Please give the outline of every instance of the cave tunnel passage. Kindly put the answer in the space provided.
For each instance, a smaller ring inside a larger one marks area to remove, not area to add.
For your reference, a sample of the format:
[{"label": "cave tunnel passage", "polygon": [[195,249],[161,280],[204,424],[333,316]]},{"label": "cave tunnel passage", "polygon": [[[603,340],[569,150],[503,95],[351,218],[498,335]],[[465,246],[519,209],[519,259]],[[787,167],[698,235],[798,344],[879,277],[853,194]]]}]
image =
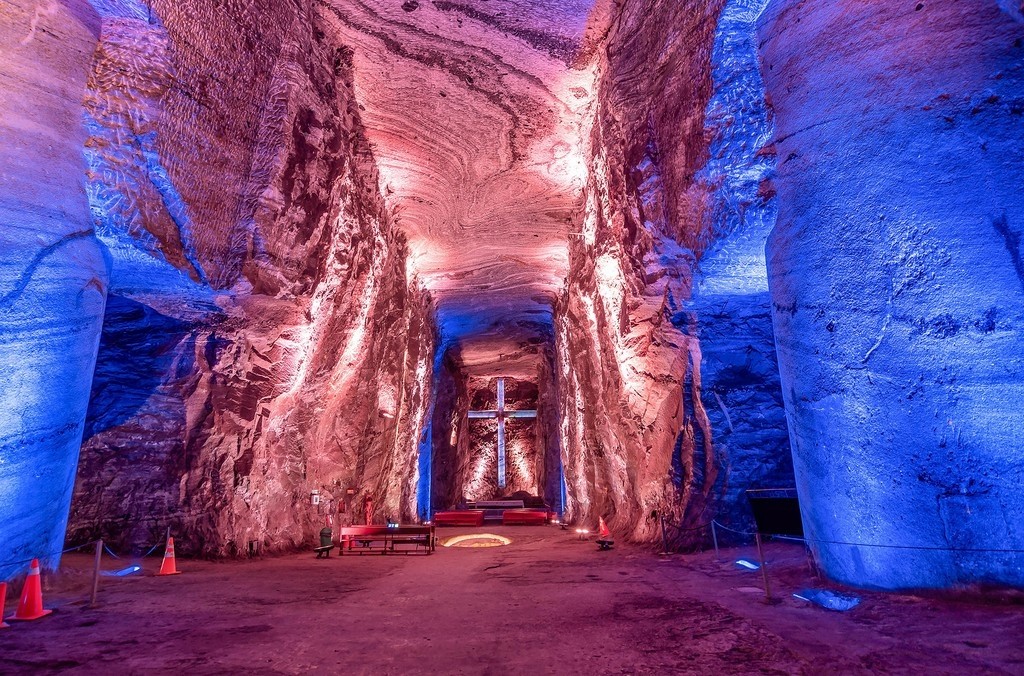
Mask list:
[{"label": "cave tunnel passage", "polygon": [[[363,519],[362,501],[378,505],[377,518],[422,518],[471,498],[529,490],[583,523],[603,517],[624,542],[660,540],[655,511],[670,513],[700,538],[709,517],[751,529],[743,488],[796,485],[818,564],[840,582],[888,588],[946,587],[976,582],[1024,585],[1021,435],[1024,419],[1024,291],[1020,133],[1024,20],[1018,0],[929,3],[809,3],[790,0],[657,1],[528,0],[403,3],[368,0],[226,3],[208,0],[40,3],[6,0],[0,42],[19,45],[0,64],[0,196],[0,559],[58,565],[67,530],[72,545],[103,537],[116,548],[152,544],[169,526],[178,533],[178,554],[236,555],[254,542],[270,553],[305,546],[332,512]],[[506,484],[499,479],[497,418],[469,418],[470,411],[498,411],[500,381],[509,410],[536,410],[536,419],[506,419]]]},{"label": "cave tunnel passage", "polygon": [[435,360],[433,413],[428,427],[429,442],[421,446],[420,471],[429,474],[430,482],[420,482],[417,511],[426,519],[436,511],[453,509],[473,501],[528,496],[538,498],[560,514],[564,509],[562,462],[555,380],[552,375],[553,338],[549,323],[521,322],[511,325],[500,314],[487,331],[476,333],[461,333],[469,324],[453,322],[441,326],[460,333],[450,335]]}]

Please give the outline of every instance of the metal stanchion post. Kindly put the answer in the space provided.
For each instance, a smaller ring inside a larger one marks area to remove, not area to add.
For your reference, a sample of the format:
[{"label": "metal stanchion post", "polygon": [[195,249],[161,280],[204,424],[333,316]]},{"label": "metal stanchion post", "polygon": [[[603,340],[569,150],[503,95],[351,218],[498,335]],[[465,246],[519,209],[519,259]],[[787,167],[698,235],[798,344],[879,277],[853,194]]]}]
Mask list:
[{"label": "metal stanchion post", "polygon": [[716,561],[720,559],[720,555],[718,542],[717,537],[716,525],[714,519],[711,522],[711,531],[712,535]]},{"label": "metal stanchion post", "polygon": [[766,570],[766,562],[763,553],[761,536],[759,531],[755,533],[755,537],[760,565],[765,593],[766,603],[772,603],[772,600],[769,582]]},{"label": "metal stanchion post", "polygon": [[97,603],[98,589],[99,583],[101,562],[103,547],[103,540],[101,538],[96,541],[95,550],[94,570],[90,602],[89,607],[95,607]]}]

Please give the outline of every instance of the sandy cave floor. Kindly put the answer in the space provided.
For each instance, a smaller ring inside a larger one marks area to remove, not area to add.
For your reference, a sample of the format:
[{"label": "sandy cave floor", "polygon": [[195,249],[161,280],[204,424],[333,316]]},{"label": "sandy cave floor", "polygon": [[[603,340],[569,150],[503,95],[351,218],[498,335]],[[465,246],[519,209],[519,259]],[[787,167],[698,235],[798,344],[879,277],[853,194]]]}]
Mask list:
[{"label": "sandy cave floor", "polygon": [[[251,673],[457,674],[782,673],[1024,673],[1024,595],[1013,592],[979,592],[939,595],[861,593],[862,605],[847,613],[828,612],[791,597],[793,592],[807,586],[838,587],[813,580],[802,546],[772,542],[766,550],[777,605],[764,604],[760,575],[735,566],[737,557],[755,557],[753,548],[723,550],[721,562],[711,553],[661,557],[647,550],[621,545],[609,553],[554,527],[493,527],[485,529],[514,539],[509,547],[441,549],[431,556],[361,556],[317,560],[309,553],[245,561],[180,561],[180,577],[103,578],[98,609],[84,608],[92,557],[83,554],[66,556],[62,573],[44,578],[47,606],[57,609],[53,616],[0,631],[0,674],[58,670],[70,673]],[[159,565],[158,557],[144,561],[150,576]],[[443,528],[439,540],[467,531]],[[121,567],[125,562],[105,559],[107,569]],[[8,593],[7,611],[12,613],[16,599]]]}]

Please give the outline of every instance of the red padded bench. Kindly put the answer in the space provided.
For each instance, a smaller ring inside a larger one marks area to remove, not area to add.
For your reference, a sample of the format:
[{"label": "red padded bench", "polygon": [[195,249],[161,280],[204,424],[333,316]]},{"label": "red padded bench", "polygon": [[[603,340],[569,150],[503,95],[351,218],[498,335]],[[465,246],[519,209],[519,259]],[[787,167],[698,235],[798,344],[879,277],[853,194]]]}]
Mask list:
[{"label": "red padded bench", "polygon": [[503,514],[502,521],[502,525],[543,525],[549,522],[549,513],[547,510],[535,509],[518,509],[514,510],[505,510]]},{"label": "red padded bench", "polygon": [[484,510],[459,510],[455,511],[449,511],[435,512],[433,520],[434,524],[438,526],[458,526],[481,527],[484,525],[484,519],[485,515]]}]

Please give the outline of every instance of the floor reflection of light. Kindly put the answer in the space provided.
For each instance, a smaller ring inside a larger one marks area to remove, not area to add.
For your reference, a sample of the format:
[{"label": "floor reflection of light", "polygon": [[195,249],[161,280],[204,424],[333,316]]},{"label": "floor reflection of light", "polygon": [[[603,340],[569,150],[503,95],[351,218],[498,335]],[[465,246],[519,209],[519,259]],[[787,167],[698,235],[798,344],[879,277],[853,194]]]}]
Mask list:
[{"label": "floor reflection of light", "polygon": [[443,547],[490,547],[510,545],[512,541],[509,538],[495,534],[485,533],[474,533],[456,536],[449,539],[443,543]]}]

